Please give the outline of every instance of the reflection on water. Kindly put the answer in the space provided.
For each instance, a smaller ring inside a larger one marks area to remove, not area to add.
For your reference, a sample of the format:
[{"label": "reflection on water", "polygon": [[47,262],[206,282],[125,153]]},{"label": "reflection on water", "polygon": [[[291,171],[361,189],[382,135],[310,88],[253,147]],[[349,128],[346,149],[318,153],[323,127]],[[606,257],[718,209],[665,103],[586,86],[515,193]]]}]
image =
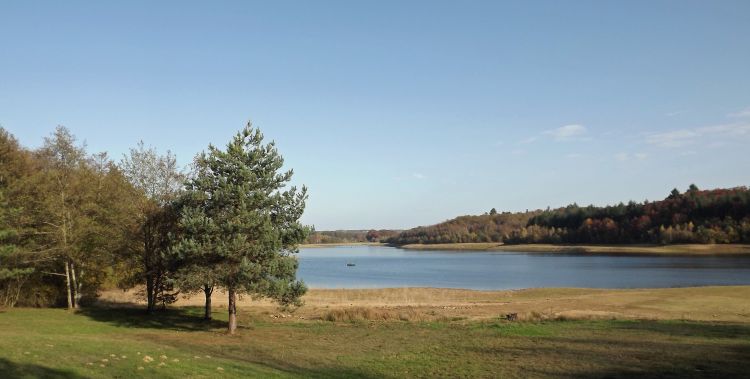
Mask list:
[{"label": "reflection on water", "polygon": [[374,288],[397,287],[433,287],[479,289],[510,289],[540,287],[637,288],[673,287],[709,285],[741,285],[750,284],[750,257],[672,256],[606,256],[514,253],[503,252],[414,251],[378,246],[337,247],[301,249],[299,275],[311,288]]}]

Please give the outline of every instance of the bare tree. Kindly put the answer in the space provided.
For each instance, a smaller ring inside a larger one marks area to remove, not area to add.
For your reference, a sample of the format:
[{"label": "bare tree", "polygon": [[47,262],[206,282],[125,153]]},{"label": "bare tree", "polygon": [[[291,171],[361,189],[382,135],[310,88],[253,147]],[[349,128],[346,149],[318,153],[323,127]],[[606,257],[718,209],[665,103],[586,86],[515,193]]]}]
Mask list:
[{"label": "bare tree", "polygon": [[131,148],[129,154],[125,155],[118,166],[131,184],[145,196],[137,207],[136,217],[140,226],[134,239],[139,242],[131,247],[131,254],[135,257],[132,261],[138,263],[133,269],[132,281],[145,282],[148,312],[152,312],[160,299],[163,304],[174,300],[174,296],[167,293],[171,291],[169,248],[168,234],[174,219],[171,215],[171,202],[175,200],[182,189],[185,176],[178,166],[175,155],[168,151],[161,156],[154,147],[146,147],[142,140],[135,148]]}]

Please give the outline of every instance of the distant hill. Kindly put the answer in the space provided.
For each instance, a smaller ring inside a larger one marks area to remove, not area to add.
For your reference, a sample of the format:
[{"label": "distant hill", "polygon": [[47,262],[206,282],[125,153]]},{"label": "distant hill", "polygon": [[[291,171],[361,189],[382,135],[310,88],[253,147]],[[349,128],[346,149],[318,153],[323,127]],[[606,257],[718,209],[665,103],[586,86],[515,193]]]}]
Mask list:
[{"label": "distant hill", "polygon": [[396,235],[402,231],[399,230],[338,230],[334,231],[313,231],[304,243],[311,244],[335,244],[344,243],[367,242],[380,242]]},{"label": "distant hill", "polygon": [[482,242],[503,242],[507,244],[540,243],[582,243],[605,244],[650,243],[668,244],[675,243],[750,243],[750,190],[746,187],[724,189],[700,190],[692,184],[684,194],[674,189],[664,200],[638,203],[632,201],[604,207],[590,206],[582,207],[575,204],[552,210],[517,213],[494,213],[476,216],[463,216],[435,225],[410,229],[391,238],[386,241],[398,245],[419,243],[424,244]]},{"label": "distant hill", "polygon": [[470,215],[462,216],[431,226],[422,226],[407,230],[387,240],[388,243],[400,245],[409,244],[430,244],[484,242],[501,242],[515,231],[524,228],[532,217],[540,215],[543,211],[532,211],[534,212],[512,213],[508,212],[479,215]]}]

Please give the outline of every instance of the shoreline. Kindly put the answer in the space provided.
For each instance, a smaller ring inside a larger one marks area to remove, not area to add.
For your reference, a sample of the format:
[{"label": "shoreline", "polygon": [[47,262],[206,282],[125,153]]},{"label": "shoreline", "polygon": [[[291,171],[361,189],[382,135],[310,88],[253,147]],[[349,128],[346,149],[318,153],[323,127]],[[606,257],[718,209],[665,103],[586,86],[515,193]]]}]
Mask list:
[{"label": "shoreline", "polygon": [[387,246],[386,244],[378,242],[350,242],[346,243],[333,243],[305,244],[301,244],[297,246],[300,248],[315,248],[336,247],[359,246]]},{"label": "shoreline", "polygon": [[500,243],[452,243],[448,244],[409,244],[396,247],[408,250],[446,250],[469,251],[541,253],[583,254],[652,255],[676,255],[699,256],[727,256],[750,255],[750,245],[744,244],[686,244],[664,245],[564,245],[542,244],[529,244],[507,245]]},{"label": "shoreline", "polygon": [[[750,285],[736,286],[714,286],[666,288],[619,289],[569,288],[534,288],[511,290],[477,290],[418,287],[385,288],[377,289],[310,289],[303,299],[304,305],[296,310],[294,314],[308,320],[319,319],[333,309],[366,309],[386,311],[407,310],[417,313],[428,319],[444,317],[460,317],[466,320],[486,320],[510,313],[517,313],[524,318],[531,318],[540,315],[551,318],[564,317],[571,319],[595,319],[599,318],[750,322]],[[110,290],[102,293],[97,306],[106,307],[129,306],[144,307],[144,302],[138,299],[135,291]],[[237,306],[260,317],[266,317],[279,311],[278,305],[266,300],[256,300],[246,297],[238,301]],[[205,301],[201,295],[195,295],[188,298],[182,297],[171,307],[202,307]],[[219,290],[213,297],[214,310],[219,313],[227,311],[227,296]]]}]

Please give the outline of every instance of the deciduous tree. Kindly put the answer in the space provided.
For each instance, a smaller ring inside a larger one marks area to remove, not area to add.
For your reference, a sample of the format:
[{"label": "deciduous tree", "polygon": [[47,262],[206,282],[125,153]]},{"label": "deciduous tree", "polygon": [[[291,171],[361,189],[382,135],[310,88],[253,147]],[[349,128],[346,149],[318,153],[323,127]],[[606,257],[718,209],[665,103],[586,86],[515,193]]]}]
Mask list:
[{"label": "deciduous tree", "polygon": [[143,196],[136,202],[133,215],[137,221],[137,227],[131,231],[132,242],[126,261],[132,263],[127,271],[131,274],[124,284],[128,286],[137,283],[145,283],[145,290],[148,312],[153,312],[157,303],[167,304],[174,301],[176,295],[173,291],[175,265],[174,258],[169,249],[171,244],[170,235],[176,226],[176,214],[172,203],[179,195],[185,178],[176,161],[176,157],[169,151],[162,156],[152,147],[148,147],[141,141],[136,148],[131,148],[128,155],[124,156],[119,165],[126,178]]}]

